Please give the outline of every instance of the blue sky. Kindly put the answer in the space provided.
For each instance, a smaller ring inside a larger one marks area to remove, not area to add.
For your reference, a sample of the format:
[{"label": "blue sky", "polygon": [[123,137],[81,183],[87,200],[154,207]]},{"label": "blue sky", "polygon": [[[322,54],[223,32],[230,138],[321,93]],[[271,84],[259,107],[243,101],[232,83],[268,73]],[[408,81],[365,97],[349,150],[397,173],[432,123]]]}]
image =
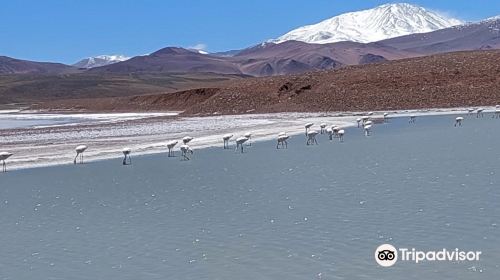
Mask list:
[{"label": "blue sky", "polygon": [[[53,61],[67,63],[73,63],[84,57],[102,54],[123,54],[131,56],[149,53],[166,46],[177,46],[188,47],[203,43],[210,52],[244,48],[283,34],[299,26],[315,23],[327,18],[346,12],[369,8],[389,2],[403,2],[399,1],[354,0],[247,0],[208,0],[204,1],[188,0],[171,1],[167,0],[80,0],[0,0],[0,54],[17,58],[41,61]],[[451,0],[416,0],[408,2],[445,13],[464,20],[477,20],[500,14],[500,0],[455,1]]]}]

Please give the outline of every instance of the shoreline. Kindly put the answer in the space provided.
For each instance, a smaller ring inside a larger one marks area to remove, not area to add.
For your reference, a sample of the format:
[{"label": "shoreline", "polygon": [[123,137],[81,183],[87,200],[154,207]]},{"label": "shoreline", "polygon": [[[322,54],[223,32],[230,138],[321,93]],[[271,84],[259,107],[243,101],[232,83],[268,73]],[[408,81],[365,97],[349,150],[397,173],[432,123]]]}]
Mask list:
[{"label": "shoreline", "polygon": [[[178,140],[187,135],[194,137],[190,145],[194,150],[198,150],[214,147],[222,147],[222,135],[229,133],[233,134],[231,145],[238,136],[248,132],[252,133],[252,142],[259,142],[273,140],[277,134],[283,131],[292,136],[303,134],[304,130],[303,124],[313,122],[315,128],[324,121],[328,126],[336,125],[346,128],[356,126],[356,119],[367,112],[348,112],[326,113],[284,113],[221,115],[197,117],[193,116],[155,117],[99,124],[82,124],[66,126],[49,126],[45,128],[25,128],[5,130],[0,130],[0,138],[5,138],[2,150],[9,151],[15,154],[7,161],[9,171],[71,164],[74,156],[74,147],[80,144],[85,144],[90,147],[85,153],[85,162],[123,158],[121,150],[125,147],[130,147],[132,151],[132,157],[137,156],[166,153],[166,143],[172,140]],[[411,115],[420,116],[467,114],[467,108],[458,107],[456,108],[437,108],[414,110],[405,110],[389,111],[389,118],[406,117]],[[373,111],[373,118],[381,117],[384,112],[380,111]],[[495,110],[495,106],[483,107],[486,113]],[[181,144],[175,147],[176,153]]]}]

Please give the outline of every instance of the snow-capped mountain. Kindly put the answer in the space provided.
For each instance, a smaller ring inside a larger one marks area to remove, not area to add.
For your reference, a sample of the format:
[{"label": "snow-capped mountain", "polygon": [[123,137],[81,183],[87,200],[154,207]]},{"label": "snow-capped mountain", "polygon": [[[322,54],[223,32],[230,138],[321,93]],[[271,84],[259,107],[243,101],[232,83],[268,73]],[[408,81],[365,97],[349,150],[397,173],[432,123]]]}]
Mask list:
[{"label": "snow-capped mountain", "polygon": [[72,65],[79,68],[88,68],[86,69],[97,67],[108,65],[123,61],[130,59],[130,57],[127,57],[123,55],[100,55],[98,56],[85,58],[78,62]]},{"label": "snow-capped mountain", "polygon": [[375,8],[361,11],[342,14],[313,25],[304,26],[291,31],[277,39],[271,41],[277,43],[292,40],[321,44],[345,41],[350,41],[364,43],[373,42],[405,35],[429,32],[457,25],[462,24],[460,20],[444,16],[437,13],[418,6],[406,3],[395,3],[382,5]]}]

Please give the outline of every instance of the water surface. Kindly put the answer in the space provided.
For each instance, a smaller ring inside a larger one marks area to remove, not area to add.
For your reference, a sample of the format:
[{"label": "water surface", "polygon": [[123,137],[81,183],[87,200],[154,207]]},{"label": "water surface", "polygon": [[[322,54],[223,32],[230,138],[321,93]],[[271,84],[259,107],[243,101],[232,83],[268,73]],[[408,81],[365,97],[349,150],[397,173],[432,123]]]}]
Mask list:
[{"label": "water surface", "polygon": [[[326,136],[319,136],[319,146],[306,146],[303,135],[292,137],[287,150],[276,150],[274,142],[256,142],[243,154],[217,148],[197,150],[190,162],[168,157],[164,154],[133,157],[133,166],[121,166],[121,160],[105,160],[77,166],[61,166],[21,170],[0,174],[0,240],[2,247],[0,258],[0,279],[368,279],[495,279],[500,272],[500,175],[498,169],[500,154],[498,147],[500,121],[486,117],[482,119],[467,117],[462,128],[453,127],[454,116],[418,117],[416,125],[409,125],[406,119],[394,119],[388,124],[376,126],[371,137],[364,137],[358,128],[347,129],[345,143],[329,142]],[[483,254],[480,262],[397,264],[390,268],[380,268],[373,259],[374,248],[383,243],[425,250],[458,247],[465,250],[481,250]]]}]

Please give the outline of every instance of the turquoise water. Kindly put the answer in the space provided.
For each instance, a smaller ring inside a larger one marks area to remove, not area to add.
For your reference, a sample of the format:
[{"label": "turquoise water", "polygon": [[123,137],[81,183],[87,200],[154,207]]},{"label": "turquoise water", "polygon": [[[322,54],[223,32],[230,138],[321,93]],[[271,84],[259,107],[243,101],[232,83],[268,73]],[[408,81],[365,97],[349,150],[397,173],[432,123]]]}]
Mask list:
[{"label": "turquoise water", "polygon": [[[499,160],[500,119],[467,117],[460,129],[453,126],[455,116],[418,117],[416,124],[410,126],[407,119],[393,119],[390,123],[375,126],[371,137],[364,137],[360,129],[347,129],[344,143],[329,142],[326,135],[319,135],[317,146],[306,146],[304,135],[291,137],[287,150],[275,150],[275,142],[256,142],[243,155],[219,148],[196,150],[191,162],[160,155],[133,157],[133,166],[121,166],[121,159],[94,162],[78,166],[63,166],[21,170],[0,174],[0,240],[2,247],[0,258],[0,279],[369,279],[495,279],[500,272],[500,181]],[[415,247],[422,250],[446,249],[482,250],[480,262],[427,262],[419,264],[400,262],[390,268],[378,267],[373,256],[375,248],[382,243],[390,243],[398,247]]]},{"label": "turquoise water", "polygon": [[0,129],[26,128],[40,126],[46,126],[57,125],[68,124],[73,122],[76,121],[71,119],[51,120],[41,120],[21,119],[11,118],[9,119],[1,119],[0,122]]},{"label": "turquoise water", "polygon": [[106,123],[138,119],[160,116],[172,116],[178,114],[178,112],[150,113],[68,113],[53,113],[31,112],[17,112],[0,110],[0,130],[5,129],[15,129],[24,128],[45,127],[67,125],[76,125],[94,123]]}]

